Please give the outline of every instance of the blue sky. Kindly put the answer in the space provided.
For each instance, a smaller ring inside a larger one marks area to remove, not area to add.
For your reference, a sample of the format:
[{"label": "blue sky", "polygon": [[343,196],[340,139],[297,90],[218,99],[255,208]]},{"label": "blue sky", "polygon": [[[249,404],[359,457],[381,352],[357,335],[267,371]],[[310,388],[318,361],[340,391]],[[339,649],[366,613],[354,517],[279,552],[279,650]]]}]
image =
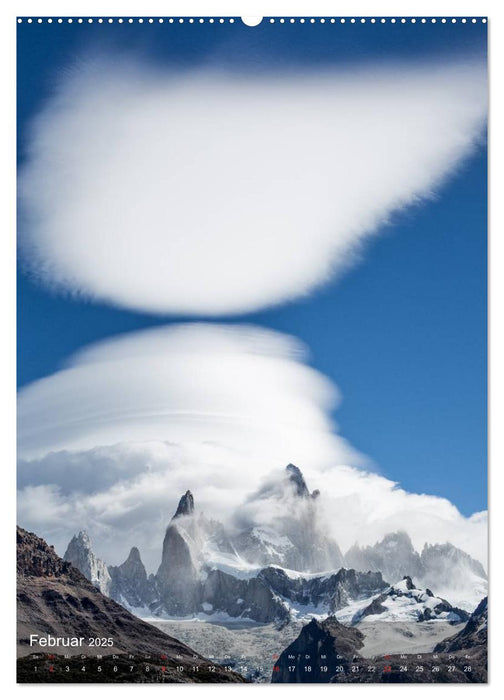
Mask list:
[{"label": "blue sky", "polygon": [[[290,302],[265,311],[212,319],[235,323],[250,322],[296,335],[311,348],[311,364],[336,382],[344,397],[335,417],[344,436],[359,449],[371,457],[386,477],[400,482],[408,491],[446,496],[466,515],[486,508],[486,154],[482,147],[438,191],[434,199],[395,216],[382,230],[382,235],[367,243],[360,262],[336,282],[332,282],[305,299]],[[486,25],[423,26],[321,25],[310,27],[264,24],[251,30],[236,23],[232,25],[139,26],[19,25],[19,151],[22,164],[29,121],[45,103],[57,82],[77,58],[97,50],[121,53],[134,50],[139,56],[182,70],[201,64],[265,73],[270,67],[301,64],[343,65],[372,60],[429,59],[433,56],[468,55],[485,51]],[[18,377],[20,386],[55,371],[70,353],[93,341],[124,332],[168,323],[199,320],[197,316],[152,316],[55,295],[31,280],[21,268],[18,280]]]}]

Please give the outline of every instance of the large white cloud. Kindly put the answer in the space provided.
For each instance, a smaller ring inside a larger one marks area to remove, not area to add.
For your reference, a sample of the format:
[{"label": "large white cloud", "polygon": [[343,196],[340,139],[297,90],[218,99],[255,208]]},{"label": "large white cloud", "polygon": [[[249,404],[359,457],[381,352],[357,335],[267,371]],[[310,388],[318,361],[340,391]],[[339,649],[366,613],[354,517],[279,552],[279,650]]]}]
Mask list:
[{"label": "large white cloud", "polygon": [[18,435],[20,457],[32,457],[63,449],[85,449],[122,442],[168,441],[177,442],[220,443],[249,455],[269,455],[270,466],[288,453],[295,459],[322,467],[337,454],[343,461],[355,460],[352,450],[334,432],[328,413],[339,397],[337,389],[322,375],[303,363],[304,347],[294,338],[252,327],[188,324],[153,329],[127,335],[96,345],[74,357],[65,369],[33,383],[19,392]]},{"label": "large white cloud", "polygon": [[[486,514],[465,518],[450,501],[435,496],[407,493],[395,483],[370,470],[369,462],[339,436],[329,413],[338,401],[338,391],[328,380],[305,364],[306,351],[295,339],[254,327],[190,324],[139,332],[103,342],[75,356],[66,368],[23,389],[19,397],[19,522],[53,542],[61,554],[73,532],[86,527],[95,539],[98,553],[110,563],[121,563],[133,543],[139,546],[149,570],[158,566],[164,530],[181,494],[189,487],[195,495],[198,509],[228,522],[250,510],[241,506],[258,486],[292,461],[302,468],[311,488],[321,489],[320,503],[329,527],[344,550],[356,541],[370,544],[389,531],[406,528],[418,548],[425,542],[450,541],[486,563]],[[266,507],[253,517],[268,519]]]},{"label": "large white cloud", "polygon": [[21,243],[27,263],[46,283],[77,294],[129,308],[156,313],[226,314],[250,311],[305,295],[353,262],[363,242],[393,213],[432,194],[480,139],[486,108],[486,80],[483,64],[476,61],[359,68],[349,72],[338,68],[263,76],[200,72],[170,74],[138,62],[115,59],[80,65],[69,72],[34,123],[26,167],[22,168],[19,185],[22,218]]}]

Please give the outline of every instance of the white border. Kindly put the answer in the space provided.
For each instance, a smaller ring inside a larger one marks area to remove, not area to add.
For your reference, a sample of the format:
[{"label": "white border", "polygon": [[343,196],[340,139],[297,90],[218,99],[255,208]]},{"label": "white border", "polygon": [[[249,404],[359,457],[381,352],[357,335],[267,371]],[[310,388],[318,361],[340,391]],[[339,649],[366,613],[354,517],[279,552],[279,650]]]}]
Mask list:
[{"label": "white border", "polygon": [[397,693],[413,696],[456,693],[465,696],[476,691],[495,693],[504,686],[502,672],[499,667],[503,621],[502,567],[500,533],[504,531],[500,498],[504,465],[503,434],[504,416],[502,395],[503,381],[504,336],[502,322],[504,310],[503,237],[502,148],[504,128],[502,92],[504,57],[503,4],[492,0],[424,1],[334,1],[312,0],[228,1],[186,0],[177,2],[89,0],[82,2],[46,0],[43,4],[37,0],[15,2],[9,0],[1,6],[2,87],[7,104],[2,113],[2,181],[3,213],[0,256],[1,308],[4,332],[1,347],[2,404],[0,415],[4,503],[2,509],[2,560],[5,568],[1,580],[1,599],[4,618],[0,639],[2,646],[2,689],[10,694],[46,698],[62,693],[97,697],[136,692],[137,688],[149,688],[149,692],[174,692],[178,688],[185,697],[202,691],[208,699],[208,694],[243,692],[275,693],[276,698],[285,694],[305,696],[313,686],[261,686],[261,690],[251,691],[258,685],[242,686],[229,685],[145,686],[129,685],[15,686],[14,663],[14,575],[15,466],[15,136],[15,16],[67,16],[97,17],[102,16],[185,17],[273,16],[336,17],[488,17],[491,98],[490,267],[490,378],[490,449],[491,579],[495,584],[491,604],[490,686],[453,685],[316,686],[316,693],[349,693],[354,697],[388,697]]}]

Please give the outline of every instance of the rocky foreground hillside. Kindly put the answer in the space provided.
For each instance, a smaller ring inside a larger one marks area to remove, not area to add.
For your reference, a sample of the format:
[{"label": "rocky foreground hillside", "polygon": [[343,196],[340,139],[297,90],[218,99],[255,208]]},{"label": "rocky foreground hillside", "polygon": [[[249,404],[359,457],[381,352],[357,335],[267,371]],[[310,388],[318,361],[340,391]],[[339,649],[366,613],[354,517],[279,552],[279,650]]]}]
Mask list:
[{"label": "rocky foreground hillside", "polygon": [[[243,677],[210,662],[182,643],[134,616],[116,602],[105,596],[77,569],[68,562],[61,559],[42,538],[17,527],[17,632],[19,681],[40,682],[44,680],[29,672],[33,665],[30,655],[35,653],[47,663],[47,653],[53,654],[53,667],[64,654],[103,655],[106,665],[114,653],[119,661],[127,655],[151,659],[154,668],[162,672],[165,682],[243,682]],[[30,645],[30,638],[34,634],[39,639],[78,639],[84,641],[77,647]],[[90,639],[112,639],[112,646],[90,646]],[[72,673],[59,679],[67,682],[72,679]],[[198,672],[190,672],[197,665]],[[184,672],[176,670],[183,666]],[[150,680],[155,680],[153,673]]]}]

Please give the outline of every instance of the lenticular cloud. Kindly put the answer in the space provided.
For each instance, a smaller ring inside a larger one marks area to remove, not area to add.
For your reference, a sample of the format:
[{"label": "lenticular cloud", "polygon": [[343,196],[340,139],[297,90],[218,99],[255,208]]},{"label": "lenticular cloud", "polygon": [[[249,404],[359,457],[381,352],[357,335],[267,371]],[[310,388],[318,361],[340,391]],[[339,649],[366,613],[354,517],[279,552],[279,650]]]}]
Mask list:
[{"label": "lenticular cloud", "polygon": [[[226,522],[237,512],[251,514],[250,494],[256,492],[264,480],[275,479],[290,461],[300,465],[311,489],[319,489],[328,529],[344,550],[357,541],[370,545],[390,531],[406,529],[418,549],[426,542],[450,541],[485,563],[486,517],[484,513],[465,518],[450,501],[436,496],[407,493],[391,480],[362,468],[370,465],[337,431],[331,415],[340,393],[328,378],[306,365],[306,349],[294,338],[252,326],[189,324],[156,328],[107,340],[81,351],[62,369],[21,389],[18,402],[18,511],[20,523],[54,542],[62,554],[71,535],[82,528],[89,530],[109,563],[121,563],[133,541],[141,548],[143,559],[153,569],[158,563],[160,541],[181,494],[190,489],[195,495],[199,511]],[[278,504],[261,501],[260,512],[253,512],[265,524]]]},{"label": "lenticular cloud", "polygon": [[169,75],[146,65],[103,61],[100,65],[76,68],[35,120],[25,166],[21,170],[19,184],[22,221],[21,247],[32,272],[54,288],[122,307],[159,314],[170,313],[216,315],[248,312],[307,294],[352,264],[363,242],[395,212],[432,194],[480,139],[486,110],[486,81],[483,67],[476,62],[377,68],[346,72],[334,68],[312,74],[264,77],[195,72]]},{"label": "lenticular cloud", "polygon": [[255,327],[200,324],[185,324],[158,328],[125,335],[96,344],[73,357],[65,368],[22,389],[18,401],[18,448],[20,457],[32,458],[60,450],[79,450],[126,442],[166,441],[172,443],[221,444],[260,463],[266,468],[291,457],[309,465],[324,467],[336,460],[355,463],[355,452],[335,433],[329,412],[338,399],[338,391],[326,377],[304,363],[305,347],[294,338]]}]

